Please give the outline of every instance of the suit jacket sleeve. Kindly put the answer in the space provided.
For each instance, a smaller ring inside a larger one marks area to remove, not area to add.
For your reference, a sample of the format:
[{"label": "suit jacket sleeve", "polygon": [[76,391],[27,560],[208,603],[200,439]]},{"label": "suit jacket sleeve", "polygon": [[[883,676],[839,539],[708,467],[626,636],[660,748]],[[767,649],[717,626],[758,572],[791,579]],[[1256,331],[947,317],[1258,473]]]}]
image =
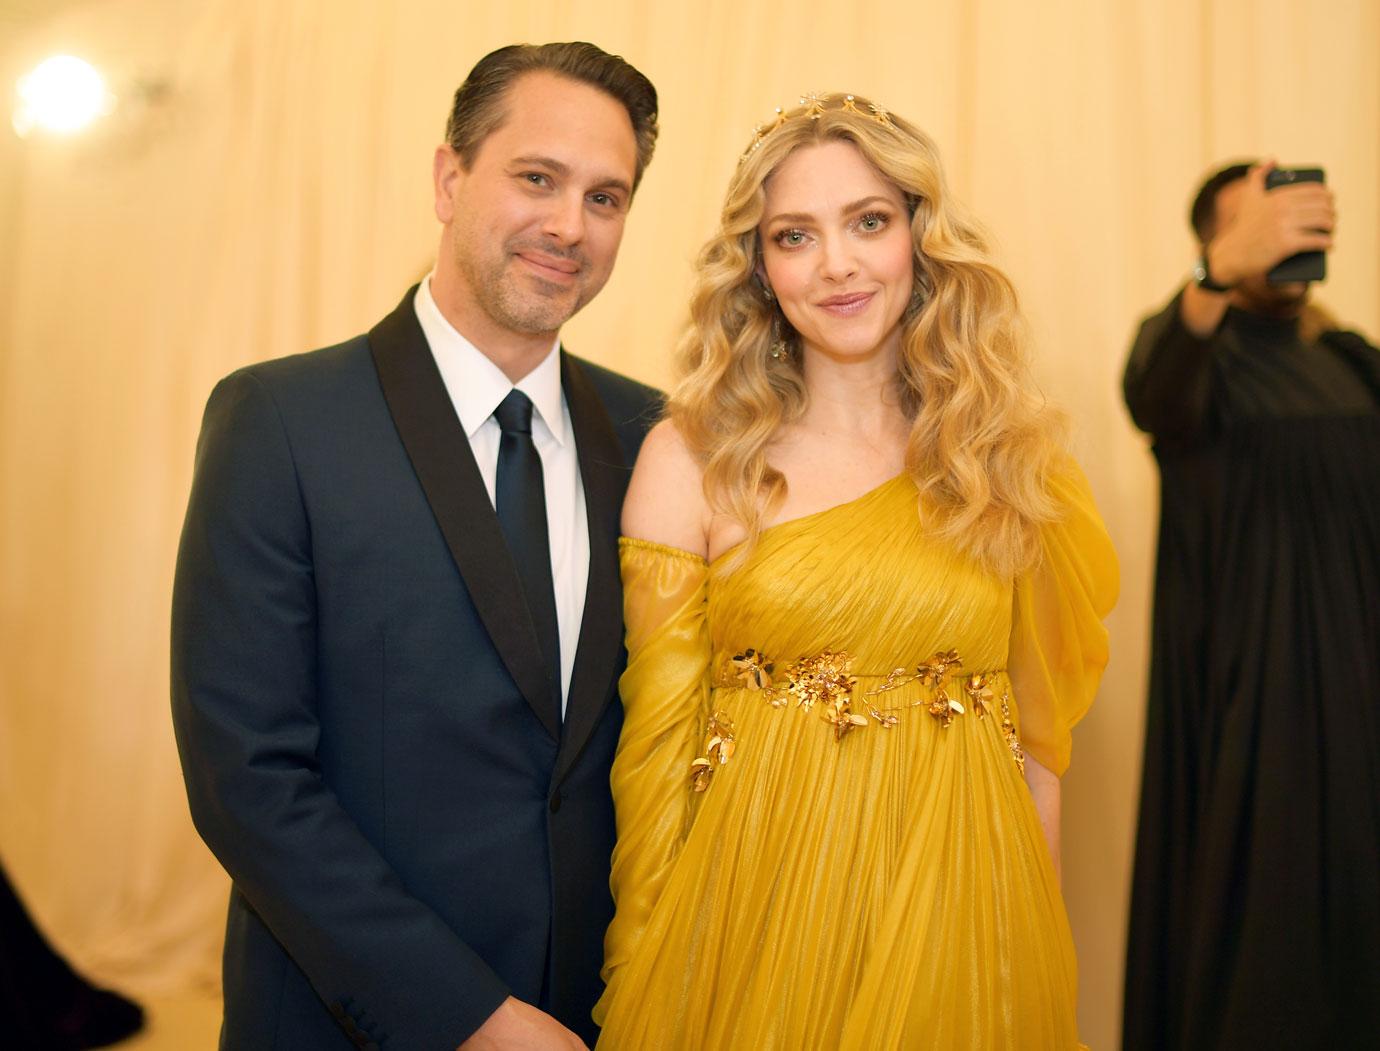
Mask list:
[{"label": "suit jacket sleeve", "polygon": [[193,486],[178,558],[172,616],[172,699],[175,730],[196,827],[244,895],[357,1043],[410,1048],[454,1048],[479,1027],[509,993],[503,982],[427,905],[412,896],[323,782],[315,757],[319,734],[315,686],[316,622],[311,530],[288,437],[270,391],[252,372],[240,372],[221,382],[209,401],[198,446]]}]

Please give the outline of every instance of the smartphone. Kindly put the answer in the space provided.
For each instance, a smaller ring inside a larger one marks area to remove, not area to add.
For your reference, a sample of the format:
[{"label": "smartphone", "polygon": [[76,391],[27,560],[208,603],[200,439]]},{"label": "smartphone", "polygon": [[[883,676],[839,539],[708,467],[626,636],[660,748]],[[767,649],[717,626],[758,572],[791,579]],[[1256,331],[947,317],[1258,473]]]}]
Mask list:
[{"label": "smartphone", "polygon": [[[1320,281],[1326,277],[1326,259],[1324,251],[1305,251],[1286,258],[1269,271],[1266,279],[1273,284]],[[1323,168],[1276,168],[1267,173],[1265,185],[1267,190],[1305,182],[1325,183]]]}]

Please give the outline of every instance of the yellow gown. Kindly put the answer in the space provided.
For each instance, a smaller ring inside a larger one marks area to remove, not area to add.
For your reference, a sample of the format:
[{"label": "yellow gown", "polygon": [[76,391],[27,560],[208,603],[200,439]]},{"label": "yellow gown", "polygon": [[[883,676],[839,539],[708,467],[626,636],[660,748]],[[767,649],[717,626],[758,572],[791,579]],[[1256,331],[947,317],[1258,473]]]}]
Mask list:
[{"label": "yellow gown", "polygon": [[606,935],[605,994],[593,1012],[603,1028],[599,1049],[941,1049],[1075,1049],[1076,962],[1064,907],[1036,811],[1021,773],[1022,750],[1058,774],[1068,767],[1071,728],[1090,706],[1108,651],[1103,619],[1117,592],[1117,561],[1081,471],[1072,465],[1052,483],[1066,515],[1043,532],[1039,567],[1014,582],[999,579],[921,528],[915,485],[904,474],[846,504],[768,528],[740,568],[642,540],[621,540],[629,664],[620,685],[627,717],[611,774],[619,834],[611,874],[617,914]]}]

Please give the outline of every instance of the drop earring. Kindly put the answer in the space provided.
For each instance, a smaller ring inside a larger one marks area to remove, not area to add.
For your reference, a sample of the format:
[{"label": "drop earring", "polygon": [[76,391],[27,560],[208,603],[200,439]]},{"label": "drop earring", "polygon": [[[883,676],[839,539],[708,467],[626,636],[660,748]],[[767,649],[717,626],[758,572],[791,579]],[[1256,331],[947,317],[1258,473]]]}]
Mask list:
[{"label": "drop earring", "polygon": [[772,321],[772,330],[769,352],[771,359],[779,361],[787,356],[787,348],[782,333],[781,319],[777,314]]},{"label": "drop earring", "polygon": [[776,361],[782,360],[787,354],[787,348],[782,334],[781,315],[775,308],[775,296],[769,287],[763,284],[762,293],[772,312],[771,336],[769,346],[769,356]]}]

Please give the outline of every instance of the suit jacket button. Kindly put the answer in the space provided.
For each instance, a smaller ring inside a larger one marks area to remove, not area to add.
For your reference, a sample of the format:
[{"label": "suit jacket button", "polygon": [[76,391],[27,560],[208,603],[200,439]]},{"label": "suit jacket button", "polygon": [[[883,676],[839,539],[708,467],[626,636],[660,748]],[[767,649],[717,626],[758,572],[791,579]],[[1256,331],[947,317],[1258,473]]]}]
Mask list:
[{"label": "suit jacket button", "polygon": [[552,796],[550,800],[549,807],[551,813],[557,813],[561,807],[562,799],[561,793],[557,790]]}]

